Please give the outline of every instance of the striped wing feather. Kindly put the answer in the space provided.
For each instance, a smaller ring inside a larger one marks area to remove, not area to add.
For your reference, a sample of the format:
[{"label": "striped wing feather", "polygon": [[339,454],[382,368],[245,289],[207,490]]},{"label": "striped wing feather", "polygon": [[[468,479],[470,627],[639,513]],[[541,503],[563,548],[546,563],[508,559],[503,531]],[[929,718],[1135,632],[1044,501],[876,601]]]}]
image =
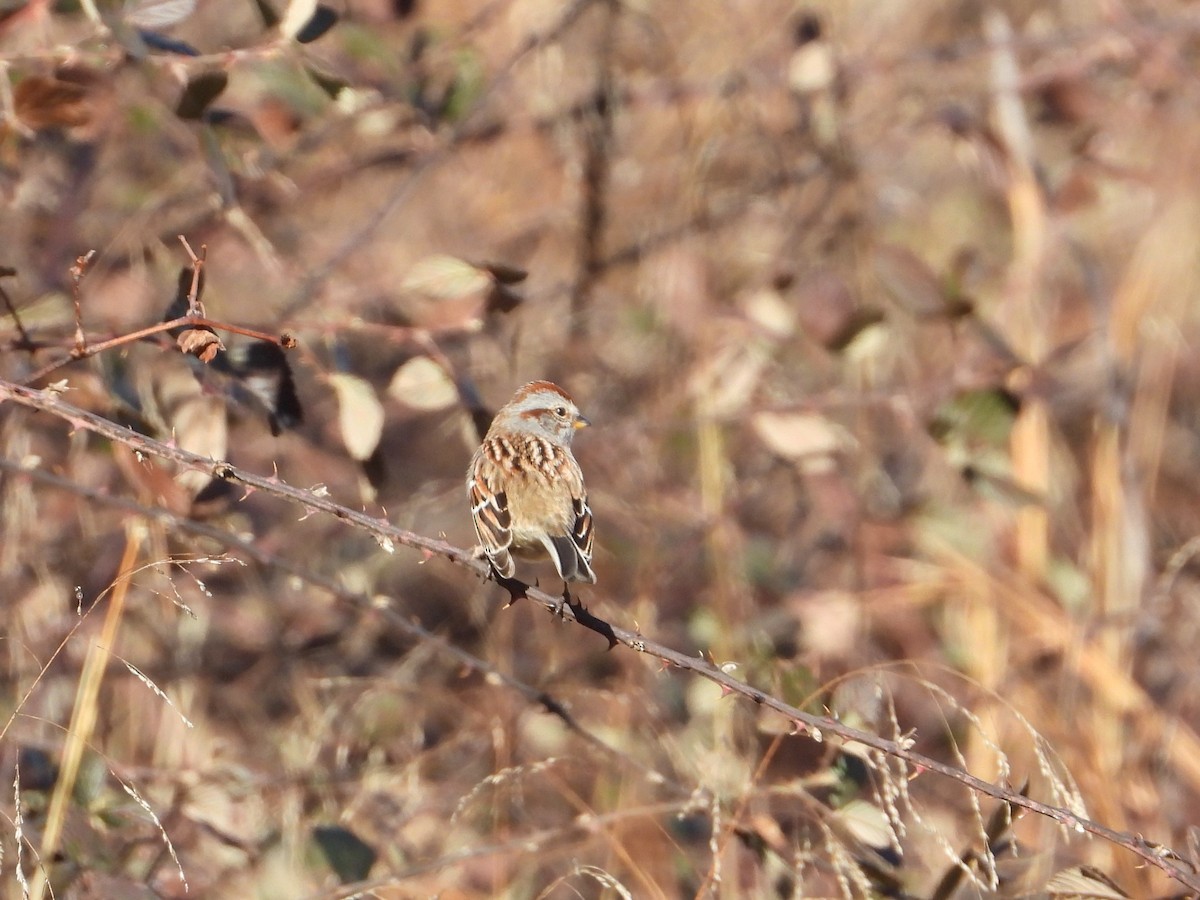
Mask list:
[{"label": "striped wing feather", "polygon": [[476,464],[473,468],[473,475],[469,487],[472,517],[477,537],[486,556],[498,574],[509,579],[515,574],[515,565],[510,550],[512,542],[511,521],[507,497],[503,491],[495,491],[488,482],[481,465]]}]

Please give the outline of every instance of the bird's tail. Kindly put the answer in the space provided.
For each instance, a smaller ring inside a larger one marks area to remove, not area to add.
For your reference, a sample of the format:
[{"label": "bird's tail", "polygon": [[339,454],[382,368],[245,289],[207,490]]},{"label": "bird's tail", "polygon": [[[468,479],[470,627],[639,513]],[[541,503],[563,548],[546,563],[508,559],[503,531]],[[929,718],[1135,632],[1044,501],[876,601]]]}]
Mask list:
[{"label": "bird's tail", "polygon": [[545,537],[543,540],[560,576],[564,582],[573,582],[596,583],[596,577],[589,562],[570,536]]}]

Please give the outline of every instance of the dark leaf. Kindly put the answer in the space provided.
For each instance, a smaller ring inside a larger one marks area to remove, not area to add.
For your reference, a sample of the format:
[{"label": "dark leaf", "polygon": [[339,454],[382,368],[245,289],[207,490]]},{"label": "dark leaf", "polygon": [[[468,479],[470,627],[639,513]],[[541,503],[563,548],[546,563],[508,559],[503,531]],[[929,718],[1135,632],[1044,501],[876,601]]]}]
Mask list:
[{"label": "dark leaf", "polygon": [[190,78],[175,109],[176,115],[185,120],[198,120],[210,104],[224,91],[228,84],[228,74],[221,69],[197,74]]},{"label": "dark leaf", "polygon": [[379,444],[375,449],[371,456],[361,462],[362,471],[372,488],[377,492],[388,484],[389,472],[387,460],[387,455],[383,450],[383,445]]},{"label": "dark leaf", "polygon": [[341,826],[319,826],[313,829],[313,837],[329,864],[343,884],[365,880],[377,858],[377,852],[351,831]]},{"label": "dark leaf", "polygon": [[[278,435],[281,430],[297,427],[304,419],[303,408],[297,393],[292,371],[284,350],[274,344],[256,341],[251,343],[235,345],[229,352],[218,357],[217,365],[221,368],[221,361],[226,360],[224,367],[253,398],[252,406],[260,406],[266,411],[272,433]],[[246,396],[238,394],[238,399],[245,400]]]},{"label": "dark leaf", "polygon": [[[284,349],[274,344],[260,341],[234,343],[228,350],[220,349],[213,358],[211,368],[228,376],[221,389],[239,403],[259,412],[267,417],[272,433],[277,436],[282,430],[298,426],[303,420],[303,409],[296,391],[293,375]],[[188,315],[188,297],[192,282],[192,268],[186,265],[179,273],[176,294],[163,319],[168,321]],[[182,326],[169,332],[177,339],[191,328]],[[205,280],[202,269],[198,287],[198,298],[203,295]],[[295,339],[285,335],[285,341],[295,347]]]},{"label": "dark leaf", "polygon": [[201,56],[200,51],[187,43],[167,36],[155,31],[147,29],[138,29],[138,33],[141,39],[150,49],[192,57]]},{"label": "dark leaf", "polygon": [[339,18],[337,13],[325,5],[318,5],[312,16],[299,30],[295,36],[296,41],[302,44],[313,42],[318,39],[331,29],[337,22]]},{"label": "dark leaf", "polygon": [[523,296],[503,283],[497,282],[488,294],[485,306],[485,312],[490,313],[494,312],[507,313],[517,308],[524,300]]},{"label": "dark leaf", "polygon": [[17,763],[19,768],[20,786],[21,790],[48,791],[54,787],[58,776],[58,767],[51,755],[42,748],[34,746],[20,746],[18,750]]},{"label": "dark leaf", "polygon": [[265,28],[272,28],[280,23],[281,17],[267,0],[254,0],[256,8],[263,22]]},{"label": "dark leaf", "polygon": [[520,283],[528,277],[528,272],[518,267],[502,263],[486,261],[478,264],[478,267],[486,270],[491,273],[500,284],[508,285]]},{"label": "dark leaf", "polygon": [[[174,297],[164,314],[162,321],[167,322],[189,314],[189,297],[193,280],[193,270],[189,265],[181,268],[177,281],[177,289]],[[197,294],[196,301],[198,305],[203,295],[205,283],[205,277],[202,269],[197,284]],[[183,327],[168,332],[174,337],[178,337]]]}]

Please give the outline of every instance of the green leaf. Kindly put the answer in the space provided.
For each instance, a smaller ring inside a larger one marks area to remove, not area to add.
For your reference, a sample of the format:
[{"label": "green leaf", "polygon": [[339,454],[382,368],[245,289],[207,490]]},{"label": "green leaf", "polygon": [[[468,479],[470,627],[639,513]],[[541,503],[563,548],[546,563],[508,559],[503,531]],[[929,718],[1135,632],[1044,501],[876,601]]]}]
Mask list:
[{"label": "green leaf", "polygon": [[377,852],[351,831],[341,826],[318,826],[313,829],[313,837],[329,864],[343,884],[358,882],[366,879],[378,856]]},{"label": "green leaf", "polygon": [[938,410],[930,426],[930,433],[936,439],[943,442],[950,438],[977,440],[993,445],[1006,444],[1019,405],[1013,395],[1001,389],[995,388],[969,391],[960,394],[942,405]]},{"label": "green leaf", "polygon": [[348,86],[346,81],[338,77],[322,71],[311,65],[305,65],[304,70],[311,80],[331,99],[336,100],[341,92]]}]

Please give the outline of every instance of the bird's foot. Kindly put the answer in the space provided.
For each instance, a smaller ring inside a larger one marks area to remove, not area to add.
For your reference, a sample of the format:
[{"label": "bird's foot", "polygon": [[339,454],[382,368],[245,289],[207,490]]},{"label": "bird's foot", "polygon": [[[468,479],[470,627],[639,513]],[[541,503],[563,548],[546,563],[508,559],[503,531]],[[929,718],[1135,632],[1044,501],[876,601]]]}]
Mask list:
[{"label": "bird's foot", "polygon": [[564,582],[562,595],[555,608],[554,612],[561,620],[565,619],[564,607],[568,607],[574,609],[574,604],[573,599],[570,593],[568,584]]}]

